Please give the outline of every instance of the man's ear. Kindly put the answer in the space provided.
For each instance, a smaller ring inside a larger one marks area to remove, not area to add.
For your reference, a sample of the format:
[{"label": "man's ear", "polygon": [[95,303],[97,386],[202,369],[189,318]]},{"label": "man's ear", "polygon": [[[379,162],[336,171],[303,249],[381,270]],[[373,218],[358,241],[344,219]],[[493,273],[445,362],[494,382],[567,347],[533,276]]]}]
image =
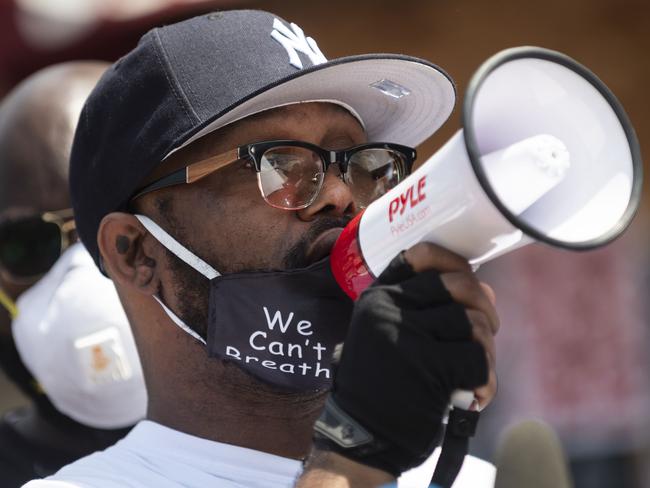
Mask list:
[{"label": "man's ear", "polygon": [[158,293],[159,281],[158,254],[159,250],[157,244],[133,214],[114,212],[105,216],[100,224],[97,236],[98,245],[104,268],[108,275],[117,283],[126,287],[133,288],[144,294],[151,295]]}]

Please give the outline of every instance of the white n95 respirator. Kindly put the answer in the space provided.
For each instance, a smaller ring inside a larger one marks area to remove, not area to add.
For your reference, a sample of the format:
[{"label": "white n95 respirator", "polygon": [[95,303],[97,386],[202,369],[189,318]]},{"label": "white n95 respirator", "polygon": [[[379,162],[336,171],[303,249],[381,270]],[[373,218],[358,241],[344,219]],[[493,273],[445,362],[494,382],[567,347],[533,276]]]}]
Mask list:
[{"label": "white n95 respirator", "polygon": [[146,412],[147,396],[139,359],[128,321],[112,282],[101,274],[83,245],[79,243],[69,248],[45,276],[17,299],[18,314],[11,325],[16,347],[24,364],[38,382],[52,403],[60,412],[85,425],[96,428],[113,429],[129,426],[144,418]]}]

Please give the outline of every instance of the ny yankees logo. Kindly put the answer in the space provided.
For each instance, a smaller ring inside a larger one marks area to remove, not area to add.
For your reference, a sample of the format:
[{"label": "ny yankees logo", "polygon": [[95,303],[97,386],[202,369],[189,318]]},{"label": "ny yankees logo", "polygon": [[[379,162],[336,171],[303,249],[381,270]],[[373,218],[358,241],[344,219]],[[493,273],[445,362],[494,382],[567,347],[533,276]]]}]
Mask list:
[{"label": "ny yankees logo", "polygon": [[327,60],[318,47],[313,38],[309,37],[305,37],[303,30],[298,25],[291,23],[291,30],[283,23],[276,18],[273,24],[273,29],[271,36],[283,46],[289,55],[289,63],[299,69],[303,69],[303,64],[298,55],[297,50],[308,56],[313,64],[321,64],[327,62]]}]

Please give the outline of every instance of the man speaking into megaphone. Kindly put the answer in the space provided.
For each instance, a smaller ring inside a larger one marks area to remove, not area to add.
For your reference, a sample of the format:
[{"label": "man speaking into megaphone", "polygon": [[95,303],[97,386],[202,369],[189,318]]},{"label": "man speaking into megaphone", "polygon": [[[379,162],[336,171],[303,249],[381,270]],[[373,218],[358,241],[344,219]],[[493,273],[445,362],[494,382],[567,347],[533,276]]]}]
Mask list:
[{"label": "man speaking into megaphone", "polygon": [[[455,390],[469,390],[469,401],[451,412],[440,463],[448,468],[435,479],[449,486],[462,462],[463,439],[472,433],[478,412],[495,394],[493,333],[499,328],[492,295],[474,276],[467,258],[428,241],[401,246],[375,275],[378,279],[355,304],[344,295],[332,275],[328,255],[344,226],[366,206],[370,216],[393,188],[411,202],[417,197],[402,191],[416,155],[413,147],[429,136],[448,118],[456,99],[453,85],[445,73],[427,61],[399,55],[367,55],[327,61],[314,41],[297,26],[263,11],[230,11],[210,14],[154,30],[107,72],[86,102],[71,156],[71,191],[79,235],[98,265],[113,280],[133,329],[148,387],[149,417],[115,447],[66,467],[52,479],[93,486],[110,486],[110,481],[145,486],[288,486],[313,487],[380,486],[427,459],[439,442],[443,420]],[[489,476],[464,482],[468,487],[490,486]],[[436,197],[429,179],[416,196]]]},{"label": "man speaking into megaphone", "polygon": [[[109,69],[86,102],[72,149],[70,185],[78,233],[99,267],[114,281],[134,333],[148,388],[148,417],[116,446],[65,467],[50,480],[87,486],[293,486],[299,476],[301,486],[330,486],[354,478],[354,486],[380,485],[421,462],[435,449],[451,393],[458,388],[474,390],[479,407],[490,401],[495,392],[492,334],[499,325],[489,292],[476,279],[465,259],[427,242],[401,253],[366,300],[353,305],[333,279],[327,257],[337,236],[359,209],[405,177],[413,162],[414,146],[433,133],[450,114],[455,99],[454,86],[445,73],[427,61],[396,55],[358,56],[327,62],[315,43],[300,28],[264,11],[230,11],[214,13],[157,29],[144,36],[137,47]],[[313,446],[313,426],[328,398],[360,426],[347,425],[341,435],[353,450],[336,450],[320,432]],[[332,353],[347,336],[337,371],[336,392],[329,396],[333,378]],[[488,486],[488,480],[466,482],[466,486]],[[31,482],[30,487],[49,486],[46,480]],[[314,457],[302,466],[314,446]]]}]

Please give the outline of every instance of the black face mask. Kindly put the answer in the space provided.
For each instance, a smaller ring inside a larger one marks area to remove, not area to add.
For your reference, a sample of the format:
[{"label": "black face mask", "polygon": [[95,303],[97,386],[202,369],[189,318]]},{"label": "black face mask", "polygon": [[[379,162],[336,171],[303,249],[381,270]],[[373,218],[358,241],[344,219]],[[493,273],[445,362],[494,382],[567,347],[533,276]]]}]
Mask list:
[{"label": "black face mask", "polygon": [[334,347],[344,340],[352,311],[352,302],[340,289],[331,273],[328,259],[324,259],[305,268],[285,271],[240,273],[223,276],[179,243],[147,217],[136,215],[138,219],[156,239],[172,253],[210,280],[209,308],[206,340],[185,324],[156,297],[172,320],[181,328],[206,345],[209,356],[229,361],[266,383],[292,391],[310,392],[328,389],[332,380],[330,365]]}]

